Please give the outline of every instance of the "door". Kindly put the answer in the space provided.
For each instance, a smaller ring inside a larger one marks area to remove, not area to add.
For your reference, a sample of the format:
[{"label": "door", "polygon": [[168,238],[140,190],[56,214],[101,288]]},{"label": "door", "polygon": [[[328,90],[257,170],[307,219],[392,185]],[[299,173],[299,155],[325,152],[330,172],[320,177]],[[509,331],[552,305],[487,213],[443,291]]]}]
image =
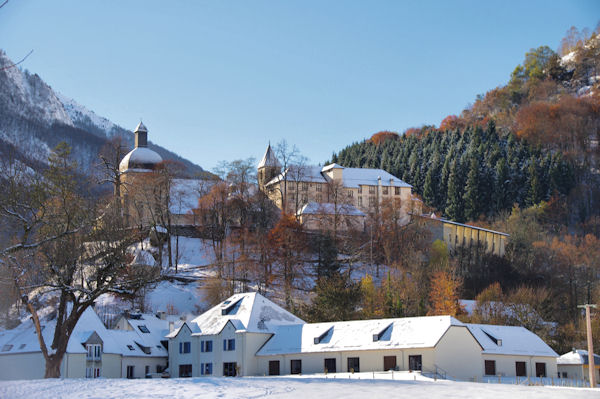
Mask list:
[{"label": "door", "polygon": [[302,364],[300,359],[293,359],[292,361],[291,359],[290,366],[291,374],[301,374],[302,370]]},{"label": "door", "polygon": [[397,365],[396,360],[396,356],[384,356],[384,371],[392,370],[396,370]]},{"label": "door", "polygon": [[336,359],[334,358],[328,358],[324,360],[324,371],[327,373],[335,373],[336,371]]},{"label": "door", "polygon": [[546,377],[546,364],[544,363],[537,363],[536,361],[536,377]]},{"label": "door", "polygon": [[223,376],[228,377],[235,377],[236,375],[236,362],[224,362],[223,365]]},{"label": "door", "polygon": [[278,360],[274,360],[276,361],[269,361],[269,375],[280,375],[280,361]]},{"label": "door", "polygon": [[526,369],[526,362],[517,361],[516,363],[515,361],[516,372],[516,376],[521,377],[525,377],[527,376]]},{"label": "door", "polygon": [[420,355],[410,355],[409,358],[409,370],[416,371],[421,371],[422,369],[422,356]]},{"label": "door", "polygon": [[352,373],[355,372],[360,372],[360,367],[359,358],[357,357],[350,357],[347,360],[348,364],[347,365],[348,367],[347,371]]}]

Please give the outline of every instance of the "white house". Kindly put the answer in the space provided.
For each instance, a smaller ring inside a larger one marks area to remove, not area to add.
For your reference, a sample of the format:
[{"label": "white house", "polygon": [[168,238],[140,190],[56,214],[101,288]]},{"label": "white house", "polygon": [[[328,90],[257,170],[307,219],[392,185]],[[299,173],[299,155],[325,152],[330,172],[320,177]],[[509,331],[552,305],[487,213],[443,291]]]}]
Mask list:
[{"label": "white house", "polygon": [[[574,349],[570,352],[568,352],[560,356],[557,360],[558,373],[561,378],[565,378],[579,380],[589,380],[589,359],[587,350]],[[600,356],[594,353],[594,360],[596,372],[596,380],[600,381]]]},{"label": "white house", "polygon": [[[88,308],[82,315],[71,336],[61,366],[61,378],[140,378],[157,373],[161,373],[167,366],[168,356],[166,335],[169,331],[169,321],[153,315],[137,315],[119,320],[120,329],[107,329],[92,308]],[[37,336],[32,321],[28,320],[12,330],[0,332],[0,380],[43,378],[45,370],[45,361],[41,352]],[[47,346],[51,344],[56,322],[45,317],[42,321],[42,332]]]},{"label": "white house", "polygon": [[317,323],[306,323],[258,294],[247,293],[235,295],[169,334],[169,363],[172,377],[212,375],[223,376],[273,375],[396,370],[413,370],[442,377],[464,380],[480,380],[487,376],[528,376],[535,377],[556,376],[556,353],[536,335],[522,327],[467,324],[449,316],[438,316]]}]

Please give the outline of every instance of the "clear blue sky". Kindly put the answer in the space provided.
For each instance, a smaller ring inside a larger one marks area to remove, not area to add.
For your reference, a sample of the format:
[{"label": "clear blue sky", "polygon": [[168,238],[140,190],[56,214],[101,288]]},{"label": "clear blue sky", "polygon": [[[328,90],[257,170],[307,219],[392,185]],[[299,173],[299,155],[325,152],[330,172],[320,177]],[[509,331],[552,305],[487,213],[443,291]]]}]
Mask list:
[{"label": "clear blue sky", "polygon": [[506,82],[511,72],[530,48],[546,45],[556,49],[569,26],[594,28],[600,18],[600,1],[524,1],[320,1],[244,1],[12,0],[0,11],[0,47],[15,61],[33,48],[34,52],[22,66],[41,76],[50,86],[125,128],[133,129],[141,117],[149,129],[149,138],[210,170],[220,161],[262,156],[267,143],[287,139],[314,163],[324,162],[332,152],[381,130],[403,131],[408,127],[439,123],[447,114],[457,114],[479,94]]}]

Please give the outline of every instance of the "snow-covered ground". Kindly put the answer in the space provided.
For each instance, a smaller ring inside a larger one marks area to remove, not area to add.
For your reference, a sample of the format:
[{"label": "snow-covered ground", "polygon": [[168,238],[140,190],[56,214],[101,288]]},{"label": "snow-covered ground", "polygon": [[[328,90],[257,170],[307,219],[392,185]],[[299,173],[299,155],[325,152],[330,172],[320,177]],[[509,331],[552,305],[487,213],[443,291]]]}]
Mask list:
[{"label": "snow-covered ground", "polygon": [[563,398],[585,398],[598,397],[591,389],[477,383],[442,381],[403,379],[397,380],[330,378],[248,377],[246,378],[205,378],[128,380],[124,379],[108,380],[101,379],[91,380],[45,380],[0,382],[0,397],[5,399],[20,398],[120,398],[258,398],[266,397],[277,398],[358,398],[364,399],[377,398],[425,398],[429,399],[446,398],[542,398],[546,399]]}]

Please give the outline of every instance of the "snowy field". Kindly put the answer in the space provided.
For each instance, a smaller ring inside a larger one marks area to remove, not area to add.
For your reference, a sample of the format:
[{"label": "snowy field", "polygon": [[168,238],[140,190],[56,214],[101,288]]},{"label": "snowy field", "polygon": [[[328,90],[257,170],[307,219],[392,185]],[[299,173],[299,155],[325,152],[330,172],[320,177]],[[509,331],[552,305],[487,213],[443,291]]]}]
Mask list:
[{"label": "snowy field", "polygon": [[562,398],[587,398],[600,397],[600,390],[593,392],[589,389],[530,386],[443,381],[409,380],[382,380],[331,378],[247,377],[245,378],[205,378],[129,380],[124,379],[104,380],[45,380],[0,382],[0,398],[6,399],[19,398],[75,398],[79,399],[96,398],[125,398],[129,399],[144,398],[299,398],[305,399],[326,398],[425,398],[429,399],[446,398],[543,398],[547,399]]}]

